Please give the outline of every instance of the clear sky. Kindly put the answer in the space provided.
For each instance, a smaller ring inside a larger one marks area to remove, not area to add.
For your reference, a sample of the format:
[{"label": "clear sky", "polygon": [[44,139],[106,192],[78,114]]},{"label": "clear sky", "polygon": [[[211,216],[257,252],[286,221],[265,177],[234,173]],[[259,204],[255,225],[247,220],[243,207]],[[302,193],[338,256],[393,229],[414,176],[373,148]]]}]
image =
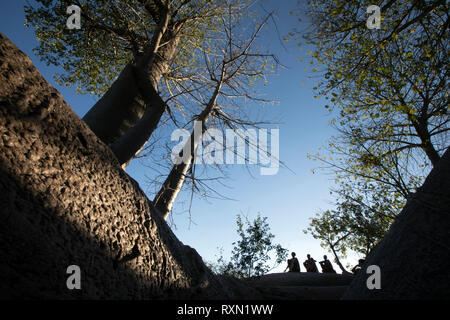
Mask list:
[{"label": "clear sky", "polygon": [[[315,99],[313,88],[319,79],[312,73],[307,54],[308,48],[299,49],[296,43],[280,41],[273,24],[269,24],[262,35],[263,41],[287,68],[278,70],[277,75],[272,77],[264,90],[266,96],[280,101],[267,111],[268,115],[278,119],[280,124],[272,127],[280,129],[280,158],[290,169],[281,168],[277,174],[272,176],[249,175],[244,165],[231,165],[228,169],[230,178],[223,182],[231,188],[222,187],[216,184],[217,191],[233,200],[210,199],[206,201],[201,199],[193,199],[191,221],[186,211],[189,195],[185,192],[178,197],[173,213],[173,231],[183,243],[196,249],[206,261],[213,261],[220,247],[224,249],[224,257],[229,258],[232,247],[232,242],[237,240],[236,229],[236,215],[240,213],[247,214],[250,219],[255,218],[258,213],[267,217],[275,240],[290,251],[295,251],[300,260],[304,260],[309,252],[318,262],[325,253],[330,259],[334,256],[320,247],[319,241],[302,232],[308,225],[310,217],[320,210],[331,208],[329,189],[332,185],[332,177],[318,171],[313,174],[311,170],[320,164],[307,159],[307,154],[317,152],[319,147],[325,145],[327,138],[335,133],[328,123],[331,118],[330,113],[323,107],[326,103],[324,99]],[[24,16],[23,7],[26,1],[12,1],[0,0],[0,31],[4,34],[31,58],[36,67],[53,86],[58,89],[77,114],[82,117],[96,101],[97,97],[77,95],[74,88],[61,87],[56,84],[53,78],[53,73],[62,71],[39,61],[38,57],[33,54],[32,50],[37,44],[33,29],[24,27]],[[263,0],[263,6],[269,11],[276,10],[275,20],[281,38],[299,24],[297,17],[288,14],[296,6],[296,1]],[[144,191],[148,191],[146,177],[152,175],[143,160],[134,160],[126,171],[139,182]],[[356,264],[358,256],[351,253],[343,264]],[[284,264],[273,271],[282,271],[287,266]],[[335,270],[340,272],[336,265]]]}]

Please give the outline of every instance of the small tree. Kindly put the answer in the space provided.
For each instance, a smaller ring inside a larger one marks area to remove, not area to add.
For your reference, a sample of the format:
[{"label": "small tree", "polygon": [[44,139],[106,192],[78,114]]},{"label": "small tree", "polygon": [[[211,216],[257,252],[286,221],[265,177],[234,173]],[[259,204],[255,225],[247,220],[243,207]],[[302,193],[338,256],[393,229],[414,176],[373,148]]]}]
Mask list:
[{"label": "small tree", "polygon": [[316,239],[321,240],[321,246],[325,249],[330,249],[335,257],[335,261],[344,274],[349,273],[341,263],[340,258],[346,258],[348,248],[366,258],[371,251],[379,242],[383,237],[387,231],[392,221],[390,217],[386,216],[381,213],[372,211],[372,208],[350,201],[342,201],[337,203],[336,209],[322,212],[311,218],[310,225],[304,232],[310,234]]},{"label": "small tree", "polygon": [[[240,278],[248,278],[254,276],[260,276],[265,274],[279,265],[287,259],[288,251],[279,244],[273,244],[274,235],[270,232],[270,228],[267,222],[267,217],[262,217],[259,215],[251,222],[246,216],[244,221],[240,214],[237,217],[237,231],[240,238],[237,242],[233,242],[234,248],[233,248],[231,260],[227,263],[223,257],[222,251],[216,264],[210,265],[211,269],[216,273],[228,275]],[[276,258],[275,263],[271,268],[268,264],[271,252],[274,252]]]}]

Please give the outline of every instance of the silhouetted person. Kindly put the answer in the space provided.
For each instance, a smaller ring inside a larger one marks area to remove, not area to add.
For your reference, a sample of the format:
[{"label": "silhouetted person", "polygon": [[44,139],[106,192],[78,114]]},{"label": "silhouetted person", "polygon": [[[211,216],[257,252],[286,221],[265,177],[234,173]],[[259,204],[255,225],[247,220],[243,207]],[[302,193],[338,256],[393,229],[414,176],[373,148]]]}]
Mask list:
[{"label": "silhouetted person", "polygon": [[307,272],[316,272],[317,274],[318,270],[315,262],[317,261],[312,258],[311,258],[310,254],[307,254],[307,259],[303,264],[305,267]]},{"label": "silhouetted person", "polygon": [[359,258],[358,263],[355,267],[353,267],[351,271],[355,274],[362,269],[362,265],[364,264],[365,260],[366,259],[360,259]]},{"label": "silhouetted person", "polygon": [[283,271],[286,271],[288,268],[289,270],[289,272],[300,272],[300,266],[298,260],[295,256],[296,256],[295,252],[291,252],[292,258],[287,260],[288,265],[287,268]]},{"label": "silhouetted person", "polygon": [[320,265],[322,269],[323,274],[324,273],[336,273],[336,272],[333,267],[330,261],[328,260],[326,255],[323,256],[324,260],[319,262]]}]

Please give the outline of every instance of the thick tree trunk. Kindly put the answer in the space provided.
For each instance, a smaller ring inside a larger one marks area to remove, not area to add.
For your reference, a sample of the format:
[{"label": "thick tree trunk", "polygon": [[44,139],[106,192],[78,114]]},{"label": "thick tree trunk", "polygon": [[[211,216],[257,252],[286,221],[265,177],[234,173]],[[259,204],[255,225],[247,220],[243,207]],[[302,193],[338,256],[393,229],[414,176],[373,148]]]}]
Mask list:
[{"label": "thick tree trunk", "polygon": [[[387,234],[368,256],[362,270],[355,278],[344,297],[346,299],[450,299],[450,149],[447,149],[440,161],[434,167],[424,183],[408,201]],[[366,274],[366,268],[371,265],[376,265],[380,267],[381,273],[381,289],[368,290],[366,282],[370,275]]]},{"label": "thick tree trunk", "polygon": [[86,114],[83,119],[90,128],[104,143],[108,144],[112,143],[121,136],[141,118],[145,110],[145,103],[139,89],[136,79],[133,64],[128,64],[123,70],[107,92],[101,98]]},{"label": "thick tree trunk", "polygon": [[[156,110],[151,112],[156,119],[146,120],[158,123],[161,116],[159,99],[155,98],[154,94],[149,92],[149,86],[152,86],[156,92],[161,78],[169,69],[169,63],[175,52],[179,42],[179,27],[172,25],[168,26],[166,20],[166,25],[162,25],[158,32],[155,33],[151,42],[145,53],[132,63],[128,64],[121,73],[118,78],[104,95],[88,112],[83,119],[91,129],[104,143],[109,144],[113,143],[125,134],[144,116],[146,109],[153,108]],[[167,14],[166,19],[171,18]]]},{"label": "thick tree trunk", "polygon": [[115,154],[121,165],[128,163],[142,148],[156,128],[165,110],[165,104],[157,92],[153,90],[152,106],[147,108],[142,118],[130,129],[123,135],[114,141],[110,146],[114,154]]}]

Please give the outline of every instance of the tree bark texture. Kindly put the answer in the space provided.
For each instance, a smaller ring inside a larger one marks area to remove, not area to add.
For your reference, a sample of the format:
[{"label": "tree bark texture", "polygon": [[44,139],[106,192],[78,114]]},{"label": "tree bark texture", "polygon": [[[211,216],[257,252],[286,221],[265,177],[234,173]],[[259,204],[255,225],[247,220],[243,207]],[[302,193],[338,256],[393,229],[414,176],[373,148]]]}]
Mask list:
[{"label": "tree bark texture", "polygon": [[[355,278],[345,295],[343,299],[450,299],[450,149],[447,149],[443,156],[432,170],[421,187],[411,197],[384,238],[369,254],[362,269]],[[369,275],[366,271],[369,265],[376,265],[380,267],[381,273],[381,289],[369,290],[366,284]]]},{"label": "tree bark texture", "polygon": [[[236,281],[214,276],[204,264],[198,253],[178,240],[135,181],[124,172],[108,146],[101,141],[64,101],[62,97],[41,75],[32,64],[31,60],[0,32],[0,299],[126,299],[231,298],[260,297],[256,291]],[[69,290],[66,283],[68,279],[67,268],[75,264],[81,269],[81,290]]]}]

